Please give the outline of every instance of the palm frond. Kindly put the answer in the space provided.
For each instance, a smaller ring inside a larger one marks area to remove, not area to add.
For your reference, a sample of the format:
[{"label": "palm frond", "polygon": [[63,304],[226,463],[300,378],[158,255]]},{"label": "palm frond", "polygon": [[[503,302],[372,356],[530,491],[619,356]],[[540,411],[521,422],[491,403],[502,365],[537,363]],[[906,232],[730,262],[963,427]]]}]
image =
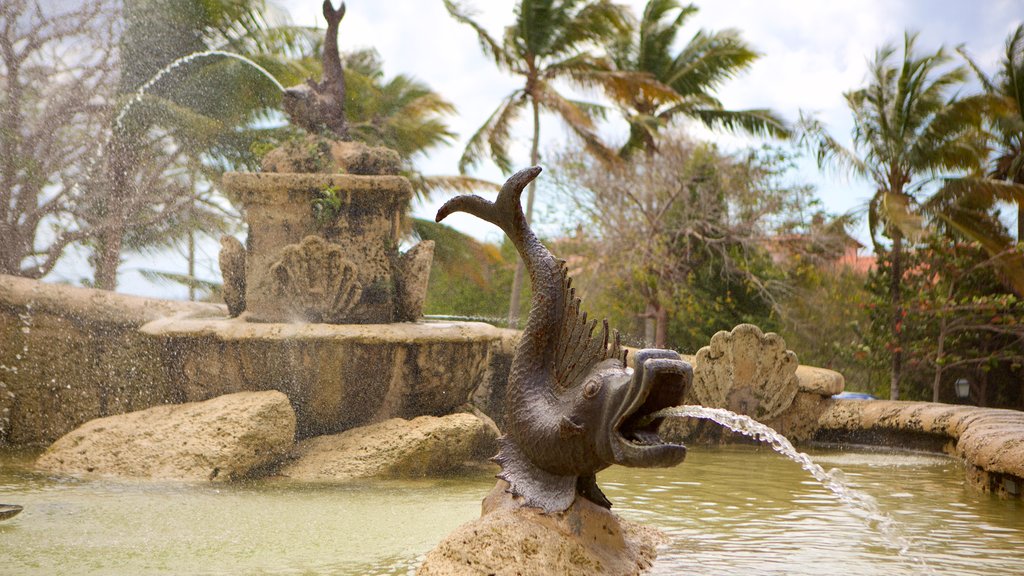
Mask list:
[{"label": "palm frond", "polygon": [[813,151],[819,168],[831,167],[843,172],[854,174],[860,176],[870,176],[872,172],[871,168],[859,157],[855,153],[844,146],[828,133],[827,129],[816,119],[802,114],[797,127],[799,138],[799,144],[806,149]]},{"label": "palm frond", "polygon": [[468,169],[481,163],[488,155],[502,171],[507,174],[512,171],[512,162],[509,156],[508,147],[511,125],[521,111],[526,102],[522,90],[517,90],[505,97],[498,107],[479,129],[471,136],[459,161],[459,171],[464,174]]},{"label": "palm frond", "polygon": [[466,25],[474,30],[483,53],[494,60],[499,69],[509,69],[512,59],[500,43],[494,40],[486,30],[473,19],[473,13],[459,3],[452,0],[444,0],[445,7],[449,13],[456,21]]},{"label": "palm frond", "polygon": [[436,193],[466,194],[484,191],[491,192],[496,192],[500,190],[501,185],[487,180],[461,175],[424,175],[418,172],[405,173],[413,186],[414,191],[421,197],[429,197]]},{"label": "palm frond", "polygon": [[711,128],[722,129],[732,132],[745,132],[755,135],[779,138],[789,138],[793,132],[783,119],[771,110],[765,109],[737,110],[702,109],[693,111],[692,115]]}]

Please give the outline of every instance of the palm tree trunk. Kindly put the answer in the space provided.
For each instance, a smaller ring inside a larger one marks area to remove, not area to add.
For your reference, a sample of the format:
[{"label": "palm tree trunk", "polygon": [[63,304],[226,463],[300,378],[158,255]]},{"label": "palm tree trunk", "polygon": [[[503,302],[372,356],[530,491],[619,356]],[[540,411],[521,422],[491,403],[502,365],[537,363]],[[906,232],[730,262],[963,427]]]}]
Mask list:
[{"label": "palm tree trunk", "polygon": [[103,229],[98,236],[93,265],[94,269],[94,287],[104,290],[114,291],[117,287],[117,274],[120,264],[128,217],[126,204],[132,198],[130,176],[134,169],[137,155],[124,134],[119,134],[109,146],[111,157],[108,169],[111,176],[109,189],[100,200],[100,207],[98,215],[99,223]]},{"label": "palm tree trunk", "polygon": [[938,403],[940,400],[941,379],[943,371],[942,362],[944,358],[944,343],[946,336],[946,320],[945,315],[943,315],[938,336],[937,351],[935,360],[936,364],[933,381],[932,402]]},{"label": "palm tree trunk", "polygon": [[188,274],[189,279],[188,290],[189,301],[196,301],[195,271],[196,257],[195,235],[194,231],[189,231],[188,234],[187,256]]},{"label": "palm tree trunk", "polygon": [[[519,257],[512,284],[508,317],[508,324],[510,328],[518,328],[521,294],[525,269],[523,260]],[[533,116],[533,138],[529,165],[534,166],[539,163],[539,137],[540,133],[539,106],[536,100],[531,97]],[[532,222],[532,215],[535,193],[536,180],[532,180],[528,187],[527,196],[527,203],[525,215],[528,224]]]},{"label": "palm tree trunk", "polygon": [[668,320],[667,309],[659,303],[656,310],[656,325],[654,346],[655,348],[664,349],[667,347],[667,328]]},{"label": "palm tree trunk", "polygon": [[1017,233],[1017,241],[1018,245],[1024,242],[1024,203],[1018,203]]},{"label": "palm tree trunk", "polygon": [[899,391],[902,367],[902,328],[903,314],[901,293],[903,244],[902,235],[898,229],[893,232],[893,242],[891,258],[890,300],[891,298],[893,348],[892,353],[890,377],[890,400],[899,400]]}]

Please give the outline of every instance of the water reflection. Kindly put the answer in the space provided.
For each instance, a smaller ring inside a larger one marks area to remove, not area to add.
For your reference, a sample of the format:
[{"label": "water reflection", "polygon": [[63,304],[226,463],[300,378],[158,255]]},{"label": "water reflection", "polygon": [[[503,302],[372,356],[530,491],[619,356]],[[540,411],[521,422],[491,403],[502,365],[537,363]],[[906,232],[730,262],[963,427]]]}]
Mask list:
[{"label": "water reflection", "polygon": [[[621,515],[655,524],[670,534],[672,542],[660,555],[653,574],[917,574],[921,569],[882,543],[880,535],[864,525],[858,514],[842,505],[827,489],[809,478],[801,468],[768,450],[745,447],[693,448],[684,465],[671,471],[672,481],[665,483],[663,471],[620,469],[606,470],[599,478]],[[819,464],[842,467],[848,484],[873,496],[882,509],[898,519],[905,533],[913,538],[914,552],[922,554],[936,574],[1018,574],[1024,562],[1024,509],[1019,502],[1001,501],[965,491],[959,462],[940,456],[921,454],[808,450]]]},{"label": "water reflection", "polygon": [[[0,501],[25,505],[21,516],[0,524],[1,573],[20,574],[405,574],[413,570],[426,552],[455,527],[478,516],[480,500],[494,483],[487,473],[439,481],[397,481],[335,486],[266,481],[231,485],[58,480],[28,471],[31,454],[0,454]],[[598,478],[620,514],[658,526],[673,539],[655,565],[654,574],[914,574],[917,567],[902,559],[854,514],[798,466],[767,449],[747,447],[692,448],[685,465],[670,470],[610,468]],[[816,461],[843,469],[850,484],[876,497],[882,509],[896,517],[938,574],[1015,574],[1024,566],[1024,505],[966,492],[958,462],[930,455],[809,450]]]}]

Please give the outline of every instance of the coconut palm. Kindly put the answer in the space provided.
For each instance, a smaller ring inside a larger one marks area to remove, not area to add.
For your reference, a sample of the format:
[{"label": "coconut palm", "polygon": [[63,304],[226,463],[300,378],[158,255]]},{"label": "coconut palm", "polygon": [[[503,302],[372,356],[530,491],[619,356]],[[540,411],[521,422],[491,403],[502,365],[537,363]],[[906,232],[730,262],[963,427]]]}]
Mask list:
[{"label": "coconut palm", "polygon": [[[616,77],[607,62],[587,52],[588,48],[608,40],[628,28],[629,13],[624,7],[607,0],[521,0],[516,4],[514,21],[506,28],[504,38],[499,42],[474,20],[471,12],[453,0],[445,0],[445,6],[452,17],[475,30],[483,53],[493,59],[497,67],[522,78],[522,86],[506,96],[477,132],[469,140],[459,164],[461,173],[490,157],[504,173],[511,173],[512,163],[508,150],[511,126],[526,109],[531,109],[533,127],[530,158],[531,166],[539,163],[540,115],[542,111],[555,114],[581,139],[590,151],[610,161],[615,155],[602,144],[594,132],[596,107],[564,97],[553,84],[562,78],[587,87],[602,86]],[[510,326],[517,325],[523,268],[520,261],[513,284],[509,314]],[[527,195],[526,218],[531,220],[535,188],[532,182]]]},{"label": "coconut palm", "polygon": [[345,56],[345,71],[347,91],[346,111],[352,137],[372,145],[386,146],[398,152],[405,165],[403,173],[410,181],[416,194],[425,197],[436,191],[470,192],[485,188],[497,189],[495,184],[463,175],[452,176],[424,175],[414,167],[414,160],[435,148],[451,144],[456,137],[443,118],[455,113],[455,107],[423,82],[402,73],[386,80],[380,55],[372,49],[356,51]]},{"label": "coconut palm", "polygon": [[[891,326],[894,344],[891,361],[890,379],[892,399],[898,399],[902,367],[901,326],[903,315],[901,290],[906,242],[916,237],[926,219],[939,217],[936,211],[949,204],[926,197],[935,177],[958,173],[971,173],[979,170],[987,154],[985,137],[979,128],[985,101],[980,95],[963,98],[950,97],[950,92],[964,82],[968,71],[963,66],[950,66],[951,56],[943,47],[932,53],[920,55],[915,50],[916,34],[907,32],[904,38],[902,55],[898,57],[896,47],[889,43],[878,50],[870,66],[868,86],[844,94],[854,117],[853,150],[847,149],[828,134],[817,121],[802,118],[803,138],[815,148],[819,165],[831,164],[872,181],[876,189],[867,206],[869,229],[876,253],[887,256],[892,265],[890,282]],[[892,242],[887,249],[878,239],[879,232]]]},{"label": "coconut palm", "polygon": [[[974,71],[988,98],[988,123],[996,155],[984,180],[972,179],[952,184],[968,189],[978,195],[995,200],[1011,201],[1018,205],[1016,244],[1024,244],[1024,170],[1024,24],[1017,27],[1007,38],[1004,58],[1000,63],[1000,69],[994,78],[986,75],[962,48],[961,53]],[[1024,282],[1014,287],[1019,293],[1024,294]]]},{"label": "coconut palm", "polygon": [[790,131],[785,122],[775,113],[767,109],[727,110],[713,94],[722,84],[748,69],[761,56],[742,40],[737,30],[708,31],[700,30],[680,49],[676,49],[682,28],[699,9],[692,4],[684,6],[677,0],[649,0],[638,25],[622,32],[609,47],[609,54],[618,70],[647,73],[663,85],[670,88],[669,92],[645,89],[624,91],[612,94],[630,125],[630,137],[619,153],[624,157],[639,149],[655,150],[658,131],[674,118],[681,116],[697,120],[709,127],[779,137],[789,137]]}]

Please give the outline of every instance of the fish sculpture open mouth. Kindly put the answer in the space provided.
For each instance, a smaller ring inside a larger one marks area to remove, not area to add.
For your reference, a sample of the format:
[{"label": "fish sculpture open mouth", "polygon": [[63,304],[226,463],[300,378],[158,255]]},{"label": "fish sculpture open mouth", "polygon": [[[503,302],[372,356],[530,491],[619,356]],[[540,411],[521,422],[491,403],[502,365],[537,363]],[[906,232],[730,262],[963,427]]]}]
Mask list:
[{"label": "fish sculpture open mouth", "polygon": [[497,477],[508,482],[508,491],[522,499],[522,505],[539,508],[548,513],[565,511],[578,495],[606,508],[612,506],[596,484],[596,473],[613,464],[635,467],[666,467],[680,464],[686,456],[685,446],[664,441],[657,433],[661,420],[649,416],[664,408],[681,404],[692,379],[692,368],[672,350],[643,349],[635,353],[632,369],[626,367],[627,353],[605,320],[596,334],[597,322],[588,320],[563,263],[552,255],[531,230],[519,204],[522,191],[542,170],[538,166],[521,170],[508,179],[494,202],[472,195],[457,196],[445,203],[437,213],[437,222],[456,211],[466,212],[499,226],[515,245],[531,277],[532,307],[512,362],[505,400],[505,433],[499,440],[499,453],[492,459],[503,468]]},{"label": "fish sculpture open mouth", "polygon": [[650,419],[649,416],[665,408],[681,405],[692,380],[692,367],[672,352],[661,350],[641,350],[637,355],[637,368],[633,372],[631,387],[632,396],[614,420],[612,445],[615,452],[615,463],[626,466],[641,467],[662,467],[675,466],[684,460],[686,453],[685,445],[665,442],[658,433],[663,418]]}]

